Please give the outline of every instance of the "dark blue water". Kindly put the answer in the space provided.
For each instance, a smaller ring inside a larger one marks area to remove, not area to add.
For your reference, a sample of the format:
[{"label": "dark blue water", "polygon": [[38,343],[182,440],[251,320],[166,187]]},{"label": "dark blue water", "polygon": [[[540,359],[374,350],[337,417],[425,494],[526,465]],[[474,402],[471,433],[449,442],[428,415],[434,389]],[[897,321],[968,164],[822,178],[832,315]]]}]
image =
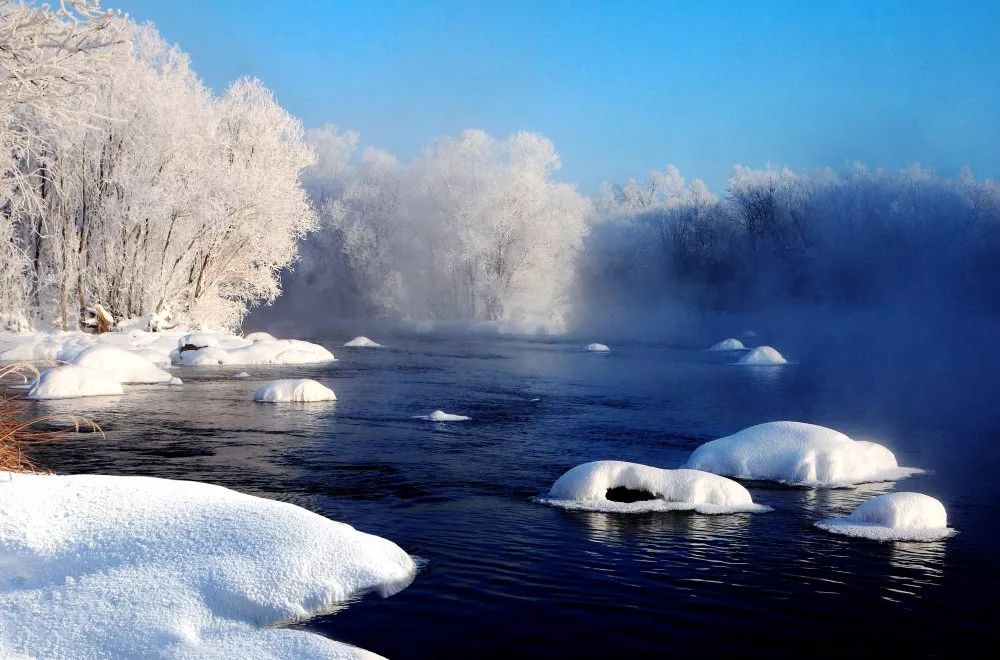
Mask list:
[{"label": "dark blue water", "polygon": [[[979,352],[945,360],[899,355],[802,351],[799,364],[770,369],[731,367],[724,356],[656,345],[618,345],[609,356],[581,353],[580,344],[521,340],[397,340],[386,350],[338,349],[345,338],[327,342],[340,361],[320,367],[247,368],[252,379],[231,379],[239,369],[179,368],[184,388],[135,388],[126,398],[37,404],[37,409],[79,412],[97,419],[107,431],[106,439],[83,436],[47,447],[36,457],[53,471],[140,474],[205,481],[296,504],[387,538],[429,562],[410,587],[387,600],[373,595],[302,627],[392,657],[534,657],[725,653],[780,656],[891,652],[943,655],[996,636],[997,609],[993,601],[1000,572],[997,524],[1000,420],[993,358]],[[691,513],[611,514],[562,510],[531,502],[567,469],[582,462],[608,458],[676,468],[698,444],[754,424],[781,418],[819,423],[889,446],[903,465],[927,468],[933,472],[901,482],[841,490],[797,489],[750,483],[755,501],[775,507],[771,514],[706,516]],[[885,544],[831,535],[813,527],[814,520],[847,513],[865,498],[894,489],[924,492],[942,500],[959,535],[941,542]],[[336,404],[269,406],[249,401],[259,381],[280,376],[313,377],[337,391]],[[439,408],[473,417],[468,423],[437,424],[410,418]]]}]

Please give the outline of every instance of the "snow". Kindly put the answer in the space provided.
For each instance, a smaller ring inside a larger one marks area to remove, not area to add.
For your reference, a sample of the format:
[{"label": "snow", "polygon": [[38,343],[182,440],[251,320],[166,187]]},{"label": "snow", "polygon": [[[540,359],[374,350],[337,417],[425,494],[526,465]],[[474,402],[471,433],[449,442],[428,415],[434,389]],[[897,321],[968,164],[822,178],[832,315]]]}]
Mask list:
[{"label": "snow", "polygon": [[591,343],[584,347],[583,351],[592,352],[609,352],[610,348],[606,345],[598,343]]},{"label": "snow", "polygon": [[[133,329],[128,331],[91,334],[77,331],[48,333],[35,332],[23,333],[0,333],[0,360],[22,361],[41,360],[73,361],[80,353],[91,347],[100,346],[114,347],[131,352],[153,364],[214,365],[283,365],[320,363],[334,361],[334,356],[322,346],[300,340],[278,340],[265,333],[254,333],[246,338],[222,332],[149,332]],[[179,350],[188,344],[200,347],[194,350]],[[170,379],[159,375],[157,382],[165,382]]]},{"label": "snow", "polygon": [[244,371],[242,371],[232,376],[235,378],[241,379],[250,377],[250,374]]},{"label": "snow", "polygon": [[306,402],[335,401],[336,397],[333,391],[314,380],[306,379],[281,379],[264,383],[258,387],[253,397],[254,401],[275,403],[288,402]]},{"label": "snow", "polygon": [[836,430],[812,424],[788,421],[779,421],[755,425],[732,435],[703,444],[694,451],[684,467],[742,479],[775,481],[798,485],[828,487],[845,487],[867,482],[894,481],[923,471],[919,469],[900,467],[890,449],[872,442],[854,440]]},{"label": "snow", "polygon": [[[699,470],[685,469],[669,470],[621,461],[603,460],[578,465],[561,476],[553,485],[548,495],[536,500],[565,508],[627,513],[655,511],[691,510],[705,514],[716,514],[746,512],[763,512],[771,509],[754,503],[749,492],[740,484],[727,478]],[[634,502],[620,502],[607,499],[606,494],[610,488],[625,488],[654,494],[656,499]]]},{"label": "snow", "polygon": [[85,349],[72,360],[74,364],[104,372],[123,383],[155,384],[160,383],[169,383],[172,378],[171,374],[158,367],[148,359],[137,353],[124,349],[106,345],[96,345]]},{"label": "snow", "polygon": [[276,627],[333,610],[366,591],[393,594],[413,580],[416,568],[413,558],[389,540],[363,533],[290,504],[241,494],[219,486],[154,478],[89,475],[59,476],[0,472],[0,641],[0,657],[92,658],[109,657],[364,657],[364,651],[302,630]]},{"label": "snow", "polygon": [[124,391],[121,383],[109,374],[82,366],[71,364],[67,364],[46,370],[33,382],[27,394],[28,399],[57,399],[93,396],[122,395]]},{"label": "snow", "polygon": [[244,338],[252,342],[262,340],[266,340],[273,341],[277,339],[274,336],[266,332],[254,332],[246,335]]},{"label": "snow", "polygon": [[729,338],[715,344],[710,347],[709,351],[727,351],[746,350],[746,348],[740,340],[733,338]]},{"label": "snow", "polygon": [[848,517],[827,519],[816,523],[817,527],[834,533],[883,541],[936,541],[952,535],[955,531],[947,527],[947,516],[945,508],[939,500],[923,494],[911,492],[896,492],[878,496],[862,503]]},{"label": "snow", "polygon": [[360,348],[379,348],[383,346],[364,336],[360,336],[344,344],[345,347]]},{"label": "snow", "polygon": [[782,365],[788,362],[777,350],[769,346],[761,346],[751,350],[738,361],[738,364],[743,365],[759,366]]},{"label": "snow", "polygon": [[428,415],[415,416],[414,419],[419,419],[429,421],[441,422],[456,421],[467,421],[471,419],[470,417],[447,413],[441,410],[436,410]]}]

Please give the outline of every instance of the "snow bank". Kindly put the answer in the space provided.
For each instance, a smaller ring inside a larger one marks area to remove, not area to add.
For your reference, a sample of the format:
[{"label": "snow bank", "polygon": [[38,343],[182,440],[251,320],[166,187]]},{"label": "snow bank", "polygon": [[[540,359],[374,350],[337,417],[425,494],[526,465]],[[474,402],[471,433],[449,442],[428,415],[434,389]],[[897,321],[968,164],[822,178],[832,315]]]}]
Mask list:
[{"label": "snow bank", "polygon": [[392,542],[325,518],[293,505],[245,495],[215,485],[140,477],[28,475],[0,472],[0,651],[2,657],[54,657],[77,658],[126,657],[364,657],[362,650],[300,630],[274,627],[327,611],[368,590],[391,594],[410,583],[416,570],[413,559]]},{"label": "snow bank", "polygon": [[953,534],[954,530],[948,528],[946,510],[939,500],[923,494],[911,492],[896,492],[875,497],[861,504],[847,518],[834,518],[816,522],[817,527],[835,533],[884,541],[933,541],[945,538]]},{"label": "snow bank", "polygon": [[777,350],[769,346],[761,346],[751,350],[738,361],[738,364],[743,365],[759,366],[782,365],[788,362]]},{"label": "snow bank", "polygon": [[[669,470],[621,461],[596,461],[574,467],[559,478],[553,485],[548,495],[537,499],[542,502],[566,508],[618,512],[632,512],[690,510],[705,514],[769,511],[769,507],[755,504],[746,488],[733,480],[703,471],[687,469]],[[617,488],[643,492],[648,499],[628,502],[608,499],[608,490]]]},{"label": "snow bank", "polygon": [[470,417],[447,413],[441,410],[437,410],[428,415],[414,416],[414,419],[418,419],[437,422],[460,421],[467,421],[471,419]]},{"label": "snow bank", "polygon": [[228,348],[221,346],[211,346],[195,350],[178,351],[173,357],[176,363],[192,366],[219,365],[241,366],[246,365],[283,365],[321,363],[335,360],[334,355],[321,346],[308,342],[296,340],[277,340],[259,339],[249,343],[241,338],[236,338],[244,344]]},{"label": "snow bank", "polygon": [[743,479],[775,481],[805,486],[838,487],[855,485],[860,483],[897,480],[922,471],[918,469],[899,467],[892,452],[879,444],[863,441],[856,441],[833,429],[800,422],[780,421],[755,425],[730,436],[704,443],[694,451],[684,467]]},{"label": "snow bank", "polygon": [[272,341],[277,340],[274,336],[266,332],[252,332],[254,333],[247,334],[244,338],[249,341],[269,340]]},{"label": "snow bank", "polygon": [[134,352],[108,345],[96,345],[85,349],[72,360],[74,364],[104,372],[123,383],[153,384],[170,382],[172,378],[171,374],[156,366],[148,359]]},{"label": "snow bank", "polygon": [[344,344],[345,347],[360,348],[379,348],[383,346],[364,336],[360,336]]},{"label": "snow bank", "polygon": [[267,382],[259,386],[254,395],[253,401],[278,403],[283,402],[304,402],[335,401],[336,397],[333,391],[314,380],[306,379],[281,379]]},{"label": "snow bank", "polygon": [[746,350],[746,348],[740,340],[733,338],[729,338],[712,345],[709,350],[712,351],[727,351]]},{"label": "snow bank", "polygon": [[28,399],[57,399],[93,396],[122,395],[124,391],[121,383],[109,374],[74,364],[68,364],[45,370],[32,384],[27,394]]},{"label": "snow bank", "polygon": [[591,343],[584,347],[583,351],[592,352],[609,352],[610,348],[606,345],[598,343]]}]

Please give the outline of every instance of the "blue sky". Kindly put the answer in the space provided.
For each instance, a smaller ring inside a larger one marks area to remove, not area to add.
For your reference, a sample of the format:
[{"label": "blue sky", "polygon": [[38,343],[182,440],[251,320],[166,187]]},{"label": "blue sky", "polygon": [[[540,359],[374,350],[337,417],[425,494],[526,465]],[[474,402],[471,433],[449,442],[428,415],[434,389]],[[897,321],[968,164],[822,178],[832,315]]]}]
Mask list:
[{"label": "blue sky", "polygon": [[168,40],[180,43],[205,81],[218,91],[243,74],[257,76],[273,89],[281,103],[311,128],[327,122],[359,131],[363,141],[410,160],[434,137],[476,127],[501,136],[520,129],[540,132],[554,141],[564,164],[557,178],[578,182],[582,191],[592,193],[601,181],[617,181],[674,163],[686,176],[703,178],[715,189],[722,188],[733,164],[842,167],[856,161],[892,168],[918,162],[949,176],[966,164],[979,176],[1000,177],[1000,2],[512,2],[322,2],[254,2],[227,0],[105,0],[104,4],[154,22]]}]

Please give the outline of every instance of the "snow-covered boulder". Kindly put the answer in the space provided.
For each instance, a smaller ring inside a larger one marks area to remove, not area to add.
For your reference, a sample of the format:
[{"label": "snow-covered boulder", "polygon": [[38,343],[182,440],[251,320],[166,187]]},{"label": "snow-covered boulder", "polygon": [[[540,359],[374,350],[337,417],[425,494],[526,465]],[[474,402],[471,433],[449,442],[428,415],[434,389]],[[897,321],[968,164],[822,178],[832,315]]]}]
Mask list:
[{"label": "snow-covered boulder", "polygon": [[746,348],[740,340],[733,338],[729,338],[715,344],[710,347],[709,351],[729,351],[746,350]]},{"label": "snow-covered boulder", "polygon": [[248,343],[239,338],[244,345],[228,348],[217,346],[185,351],[174,354],[174,360],[180,364],[192,366],[219,365],[241,366],[246,365],[278,365],[307,364],[334,361],[334,355],[321,346],[308,342],[296,340],[275,340],[261,339]]},{"label": "snow-covered boulder", "polygon": [[333,391],[314,380],[308,379],[283,379],[266,382],[259,386],[254,395],[254,401],[275,403],[288,402],[306,402],[335,401],[336,397]]},{"label": "snow-covered boulder", "polygon": [[178,341],[178,348],[183,351],[192,350],[209,347],[218,347],[220,344],[219,339],[214,333],[202,332],[196,332],[183,335]]},{"label": "snow-covered boulder", "polygon": [[751,350],[738,361],[739,365],[762,366],[770,366],[787,364],[787,360],[775,349],[769,346],[761,346]]},{"label": "snow-covered boulder", "polygon": [[245,339],[252,342],[256,341],[265,340],[273,341],[277,339],[272,335],[266,332],[253,332],[245,335]]},{"label": "snow-covered boulder", "polygon": [[835,533],[883,541],[933,541],[946,538],[955,532],[947,526],[947,516],[945,508],[939,500],[923,494],[911,492],[896,492],[878,496],[859,505],[848,517],[827,519],[816,523],[817,527]]},{"label": "snow-covered boulder", "polygon": [[583,350],[587,352],[594,352],[605,353],[610,351],[610,348],[606,345],[598,343],[592,343],[585,346]]},{"label": "snow-covered boulder", "polygon": [[897,480],[922,471],[915,468],[899,467],[893,453],[882,445],[865,441],[856,441],[833,429],[800,422],[780,421],[755,425],[732,435],[705,443],[694,451],[684,467],[742,479],[775,481],[806,486],[841,487],[870,482]]},{"label": "snow-covered boulder", "polygon": [[124,393],[123,384],[107,373],[74,364],[66,364],[46,370],[34,381],[28,392],[27,397],[33,399],[56,399],[97,396],[119,395]]},{"label": "snow-covered boulder", "polygon": [[447,413],[441,410],[437,410],[428,415],[414,416],[414,419],[419,419],[429,421],[440,422],[463,421],[467,421],[471,419],[471,417]]},{"label": "snow-covered boulder", "polygon": [[358,348],[379,348],[383,346],[364,336],[359,336],[344,344],[345,347]]},{"label": "snow-covered boulder", "polygon": [[250,374],[244,371],[235,374],[233,377],[239,379],[249,378]]},{"label": "snow-covered boulder", "polygon": [[706,514],[769,511],[768,507],[754,503],[749,492],[739,483],[711,473],[688,469],[667,470],[634,463],[607,460],[587,463],[574,467],[559,478],[553,485],[548,495],[537,499],[543,502],[567,508],[619,512],[690,510]]},{"label": "snow-covered boulder", "polygon": [[245,495],[215,485],[143,477],[37,475],[0,473],[0,657],[79,658],[132,657],[274,657],[364,657],[364,651],[302,630],[279,627],[332,609],[370,590],[388,595],[408,585],[417,570],[413,558],[392,542],[325,518],[291,504]]},{"label": "snow-covered boulder", "polygon": [[169,383],[172,378],[171,374],[157,366],[141,355],[128,350],[108,345],[96,345],[83,350],[71,361],[75,364],[104,372],[123,383],[153,384],[162,383]]},{"label": "snow-covered boulder", "polygon": [[165,353],[151,348],[136,348],[127,350],[141,357],[158,367],[162,368],[169,367],[171,363],[169,353]]}]

